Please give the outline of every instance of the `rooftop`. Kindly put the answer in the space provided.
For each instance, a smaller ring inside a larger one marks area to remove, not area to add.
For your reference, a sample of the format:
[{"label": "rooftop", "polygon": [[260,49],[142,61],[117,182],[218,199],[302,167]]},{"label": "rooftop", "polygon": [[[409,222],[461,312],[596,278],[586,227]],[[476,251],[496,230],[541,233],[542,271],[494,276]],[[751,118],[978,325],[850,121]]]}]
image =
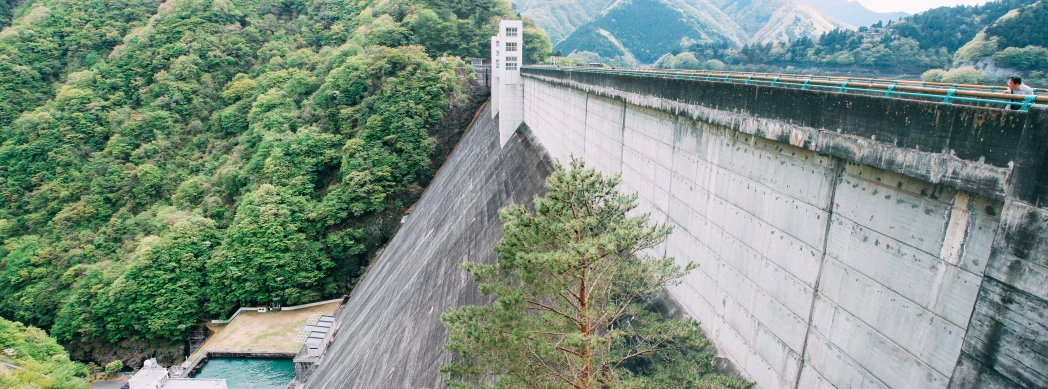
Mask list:
[{"label": "rooftop", "polygon": [[296,342],[296,338],[302,333],[304,328],[308,326],[311,334],[314,330],[326,332],[326,328],[330,328],[333,320],[332,316],[339,304],[337,301],[330,303],[301,309],[267,313],[245,312],[239,315],[229,324],[222,326],[211,326],[216,332],[201,348],[198,353],[207,350],[254,352],[277,352],[296,353],[301,347],[302,341]]},{"label": "rooftop", "polygon": [[226,380],[222,379],[169,379],[161,389],[227,389]]},{"label": "rooftop", "polygon": [[149,359],[144,365],[128,382],[130,389],[227,389],[226,379],[198,379],[176,378],[169,378],[168,369],[160,366],[155,359]]}]

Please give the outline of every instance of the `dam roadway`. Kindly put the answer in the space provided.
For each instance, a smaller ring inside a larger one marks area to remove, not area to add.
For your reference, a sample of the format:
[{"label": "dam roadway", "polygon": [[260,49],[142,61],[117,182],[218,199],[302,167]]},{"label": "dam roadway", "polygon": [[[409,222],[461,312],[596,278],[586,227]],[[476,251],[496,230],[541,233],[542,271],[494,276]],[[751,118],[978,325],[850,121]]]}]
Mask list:
[{"label": "dam roadway", "polygon": [[446,336],[438,316],[447,307],[482,301],[470,279],[457,266],[465,260],[495,260],[491,248],[500,236],[497,209],[511,203],[527,203],[537,193],[554,160],[564,164],[573,154],[606,173],[622,173],[624,190],[638,192],[642,211],[675,226],[675,232],[660,249],[679,261],[699,264],[681,285],[669,289],[669,296],[701,323],[720,353],[761,388],[1048,388],[1048,180],[1048,110],[1033,104],[1019,110],[764,84],[546,68],[526,68],[519,74],[523,87],[501,92],[503,104],[522,102],[522,107],[501,107],[503,112],[523,112],[522,125],[502,129],[489,111],[480,115],[397,235],[358,286],[339,317],[335,340],[305,386],[311,388],[407,388],[440,386],[439,366],[452,357],[440,347]]}]

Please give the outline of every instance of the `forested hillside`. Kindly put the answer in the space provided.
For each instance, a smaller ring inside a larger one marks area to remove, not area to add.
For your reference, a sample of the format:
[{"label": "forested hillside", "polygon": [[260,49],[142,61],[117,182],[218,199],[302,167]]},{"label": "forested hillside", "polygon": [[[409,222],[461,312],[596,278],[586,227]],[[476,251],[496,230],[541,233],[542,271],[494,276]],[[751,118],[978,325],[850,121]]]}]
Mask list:
[{"label": "forested hillside", "polygon": [[[288,306],[346,293],[377,247],[389,238],[404,209],[417,199],[479,102],[471,71],[459,57],[486,56],[498,18],[514,16],[507,0],[165,0],[38,0],[0,36],[0,239],[0,316],[48,329],[60,341],[115,343],[130,339],[180,340],[201,320],[225,316],[238,306],[278,300]],[[536,29],[525,30],[527,42],[549,49],[548,37]]]},{"label": "forested hillside", "polygon": [[0,388],[17,389],[88,389],[86,377],[89,372],[86,366],[70,361],[69,356],[59,344],[42,330],[0,318]]},{"label": "forested hillside", "polygon": [[[1048,41],[1039,38],[1038,31],[1046,31],[1045,18],[1025,20],[1016,27],[989,27],[1010,12],[1031,4],[1044,2],[1036,0],[1000,0],[977,6],[940,7],[893,22],[860,27],[857,31],[839,29],[828,32],[816,38],[801,38],[788,43],[752,44],[737,48],[724,45],[697,44],[684,51],[697,58],[699,64],[711,61],[753,69],[780,71],[789,66],[801,68],[843,69],[884,74],[918,74],[930,68],[945,68],[955,63],[955,54],[960,55],[967,43],[979,37],[981,31],[987,28],[1006,31],[1013,36],[1022,36],[1024,41],[1015,45],[1044,44]],[[658,64],[664,67],[678,67],[682,62],[671,57],[663,57]],[[1027,11],[1028,15],[1033,16],[1036,11]],[[975,51],[986,51],[984,46]],[[992,55],[997,50],[993,49],[987,55]]]},{"label": "forested hillside", "polygon": [[20,0],[0,0],[0,29],[9,26],[15,10],[22,1]]},{"label": "forested hillside", "polygon": [[953,59],[953,68],[948,73],[934,68],[922,76],[929,81],[952,76],[963,76],[965,82],[979,81],[986,82],[990,80],[1002,82],[1006,78],[1014,74],[1018,74],[1024,77],[1024,83],[1043,88],[1048,87],[1048,4],[1042,0],[1027,6],[1012,10],[987,27],[957,51]]}]

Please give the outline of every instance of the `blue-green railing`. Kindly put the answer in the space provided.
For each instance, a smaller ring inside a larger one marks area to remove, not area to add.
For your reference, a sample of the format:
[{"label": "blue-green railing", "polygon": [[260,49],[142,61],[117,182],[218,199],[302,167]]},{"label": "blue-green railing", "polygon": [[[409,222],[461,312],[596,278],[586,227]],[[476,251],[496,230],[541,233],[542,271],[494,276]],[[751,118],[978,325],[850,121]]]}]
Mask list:
[{"label": "blue-green railing", "polygon": [[1026,96],[1005,94],[1001,92],[1004,88],[970,84],[932,83],[930,82],[863,78],[763,73],[748,73],[705,71],[694,71],[667,69],[620,69],[585,67],[529,66],[528,68],[590,73],[621,75],[716,82],[739,83],[777,87],[788,87],[806,90],[817,90],[878,95],[889,98],[904,98],[936,101],[947,104],[960,103],[985,104],[990,107],[1015,109],[1025,112],[1034,107],[1048,107],[1048,97],[1043,89],[1035,91],[1035,95]]}]

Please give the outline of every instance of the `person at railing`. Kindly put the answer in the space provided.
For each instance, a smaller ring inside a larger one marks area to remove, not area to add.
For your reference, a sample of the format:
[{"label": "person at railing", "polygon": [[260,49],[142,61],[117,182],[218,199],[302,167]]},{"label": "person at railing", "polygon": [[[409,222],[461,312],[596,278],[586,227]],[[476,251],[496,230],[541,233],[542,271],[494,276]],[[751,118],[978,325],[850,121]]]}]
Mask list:
[{"label": "person at railing", "polygon": [[[1030,87],[1024,84],[1020,76],[1014,75],[1008,79],[1008,87],[1003,94],[1023,95],[1026,96],[1035,94],[1034,90]],[[1019,109],[1022,107],[1016,104],[1006,106],[1006,109]]]}]

